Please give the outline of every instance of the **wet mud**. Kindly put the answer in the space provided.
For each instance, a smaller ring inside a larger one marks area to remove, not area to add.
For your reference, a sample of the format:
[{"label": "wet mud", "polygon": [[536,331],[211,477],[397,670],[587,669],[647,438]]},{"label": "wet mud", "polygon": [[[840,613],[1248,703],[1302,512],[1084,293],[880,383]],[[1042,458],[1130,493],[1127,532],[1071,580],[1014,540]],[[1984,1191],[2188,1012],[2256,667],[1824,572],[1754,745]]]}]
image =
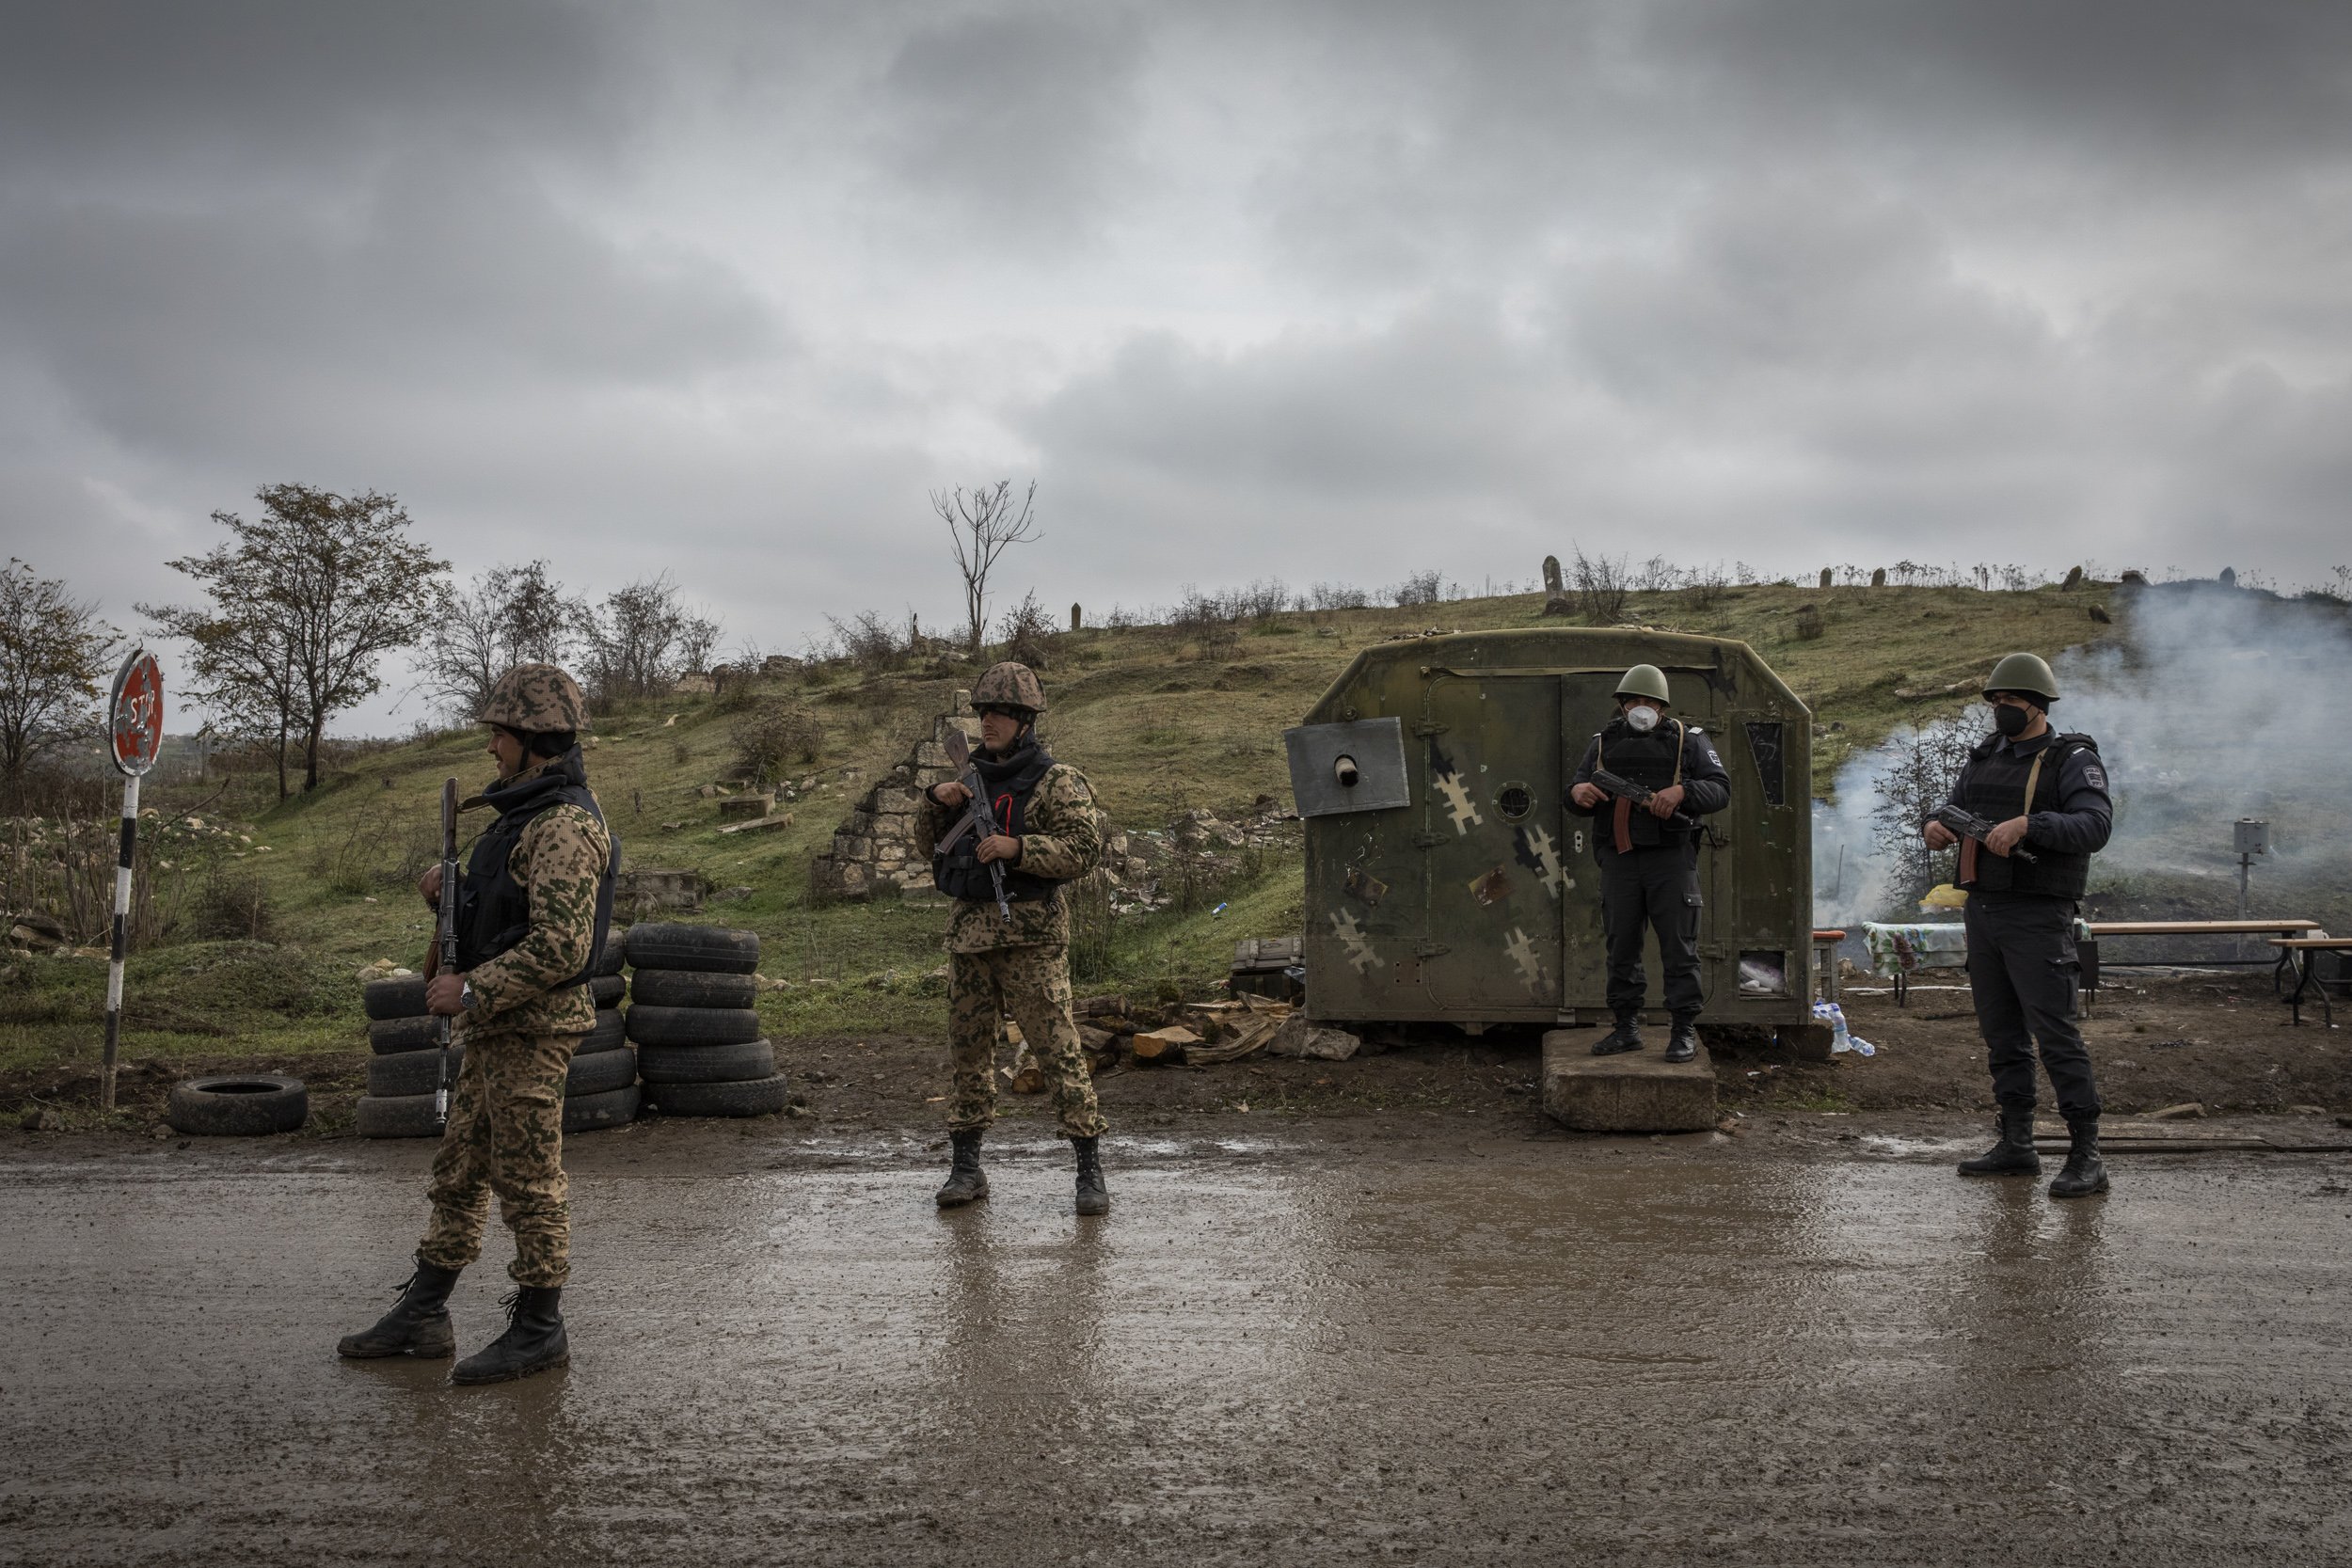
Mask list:
[{"label": "wet mud", "polygon": [[[1443,1563],[2339,1562],[2351,1553],[2352,1366],[2344,1355],[2352,1159],[2226,1154],[2119,1160],[2110,1198],[2056,1205],[2034,1183],[1959,1181],[1947,1162],[1979,1138],[1963,1117],[1874,1124],[1830,1117],[1763,1119],[1745,1137],[1578,1138],[1457,1116],[1415,1131],[1230,1116],[1162,1136],[1130,1132],[1109,1142],[1115,1213],[1076,1221],[1062,1147],[1028,1132],[992,1144],[993,1200],[944,1215],[929,1203],[939,1163],[917,1132],[837,1137],[776,1120],[755,1129],[649,1125],[574,1141],[573,1365],[516,1386],[450,1389],[446,1363],[339,1363],[332,1341],[382,1309],[421,1219],[422,1147],[276,1142],[132,1147],[19,1139],[1,1152],[0,1560],[45,1563],[1243,1563],[1384,1560]],[[501,1232],[454,1296],[462,1349],[492,1335],[509,1245]]]}]

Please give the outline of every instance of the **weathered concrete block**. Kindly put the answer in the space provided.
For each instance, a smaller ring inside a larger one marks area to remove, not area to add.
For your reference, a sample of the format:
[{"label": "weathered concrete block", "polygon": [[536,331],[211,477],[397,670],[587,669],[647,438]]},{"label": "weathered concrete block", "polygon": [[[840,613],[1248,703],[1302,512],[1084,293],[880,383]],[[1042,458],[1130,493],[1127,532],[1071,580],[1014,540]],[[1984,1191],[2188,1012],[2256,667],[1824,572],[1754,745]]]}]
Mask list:
[{"label": "weathered concrete block", "polygon": [[879,785],[873,793],[869,809],[877,815],[904,815],[913,813],[917,807],[916,798],[913,790]]},{"label": "weathered concrete block", "polygon": [[773,807],[775,799],[772,792],[722,799],[718,808],[719,818],[723,821],[751,819],[766,816]]},{"label": "weathered concrete block", "polygon": [[846,862],[868,862],[872,859],[873,847],[871,838],[844,832],[836,832],[834,836],[832,854],[835,860]]},{"label": "weathered concrete block", "polygon": [[1590,1048],[1600,1036],[1596,1030],[1558,1030],[1545,1034],[1542,1051],[1542,1103],[1547,1113],[1565,1126],[1580,1131],[1625,1132],[1696,1132],[1712,1129],[1716,1123],[1715,1080],[1709,1053],[1702,1044],[1692,1063],[1668,1064],[1661,1059],[1662,1039],[1653,1040],[1644,1052],[1596,1057]]},{"label": "weathered concrete block", "polygon": [[920,743],[914,754],[914,759],[918,768],[949,768],[951,765],[945,745],[934,741]]}]

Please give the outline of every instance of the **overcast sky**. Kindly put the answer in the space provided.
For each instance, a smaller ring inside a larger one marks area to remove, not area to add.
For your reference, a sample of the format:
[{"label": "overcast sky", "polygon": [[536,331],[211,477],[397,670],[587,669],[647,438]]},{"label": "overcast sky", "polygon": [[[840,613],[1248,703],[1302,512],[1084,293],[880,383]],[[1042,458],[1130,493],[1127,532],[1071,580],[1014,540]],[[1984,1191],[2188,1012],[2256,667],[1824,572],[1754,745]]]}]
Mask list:
[{"label": "overcast sky", "polygon": [[[403,2],[7,4],[0,58],[0,542],[137,626],[130,602],[179,592],[164,559],[205,547],[263,482],[394,491],[461,574],[540,555],[592,591],[665,568],[741,638],[781,650],[859,609],[950,623],[958,589],[928,489],[1035,477],[1044,541],[1007,559],[1006,588],[1094,610],[1263,577],[1382,585],[1431,567],[1465,582],[1531,578],[1545,552],[1584,547],[1795,571],[1901,559],[2256,571],[2292,588],[2352,556],[2352,8],[2330,4],[1832,0],[995,6]],[[402,729],[421,708],[386,696],[342,727]]]}]

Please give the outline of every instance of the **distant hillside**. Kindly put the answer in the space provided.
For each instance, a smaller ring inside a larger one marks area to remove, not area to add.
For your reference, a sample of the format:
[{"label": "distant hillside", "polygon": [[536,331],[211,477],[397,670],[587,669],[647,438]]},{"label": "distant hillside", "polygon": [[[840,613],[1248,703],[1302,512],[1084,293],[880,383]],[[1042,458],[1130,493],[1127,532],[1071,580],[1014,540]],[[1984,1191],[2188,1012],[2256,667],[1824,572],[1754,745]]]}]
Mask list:
[{"label": "distant hillside", "polygon": [[[899,758],[979,667],[933,659],[917,668],[863,671],[834,660],[750,692],[638,703],[599,720],[587,754],[593,782],[624,839],[628,867],[691,869],[735,895],[700,917],[756,929],[764,938],[763,974],[795,983],[762,1003],[775,1031],[938,1030],[941,910],[921,899],[824,906],[811,900],[807,868],[863,789]],[[1116,827],[1155,829],[1187,809],[1232,818],[1263,795],[1289,801],[1280,730],[1296,721],[1359,649],[1403,632],[1488,629],[1540,623],[1542,597],[1521,594],[1397,609],[1288,612],[1235,625],[1093,629],[1053,636],[1043,652],[1052,709],[1042,728],[1056,752],[1087,771]],[[1976,681],[1999,654],[2020,646],[2055,652],[2110,633],[2088,612],[2108,591],[2088,583],[2079,591],[1982,592],[1957,588],[1727,588],[1703,606],[1683,593],[1635,595],[1626,619],[1750,642],[1788,679],[1817,714],[1814,786],[1823,792],[1847,756],[1876,744],[1950,684]],[[415,964],[430,938],[426,913],[405,884],[431,857],[438,783],[453,772],[471,790],[489,776],[480,735],[466,729],[368,753],[313,795],[264,807],[266,781],[250,778],[209,814],[239,818],[254,843],[224,867],[267,891],[277,935],[330,977],[381,958]],[[1296,851],[1278,846],[1231,857],[1200,907],[1115,917],[1086,961],[1087,984],[1152,990],[1205,988],[1220,975],[1236,938],[1295,930],[1300,920]],[[749,700],[800,702],[820,725],[817,760],[792,766],[791,826],[727,836],[703,786],[739,777],[732,734]],[[299,1025],[281,1017],[255,1038],[340,1038],[350,1030],[341,994]],[[219,1049],[219,1041],[158,1022],[141,1050]],[[148,798],[177,813],[217,786],[161,781]],[[178,974],[168,951],[134,967]]]}]

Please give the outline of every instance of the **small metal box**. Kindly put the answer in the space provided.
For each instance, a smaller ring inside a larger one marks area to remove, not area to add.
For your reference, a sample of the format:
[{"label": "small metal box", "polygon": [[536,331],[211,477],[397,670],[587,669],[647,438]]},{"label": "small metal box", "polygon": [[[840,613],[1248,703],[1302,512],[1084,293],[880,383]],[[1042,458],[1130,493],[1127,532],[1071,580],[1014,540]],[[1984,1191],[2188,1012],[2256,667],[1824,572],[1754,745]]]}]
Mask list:
[{"label": "small metal box", "polygon": [[2233,823],[2233,851],[2242,856],[2262,855],[2267,852],[2269,825],[2266,820],[2243,818]]}]

